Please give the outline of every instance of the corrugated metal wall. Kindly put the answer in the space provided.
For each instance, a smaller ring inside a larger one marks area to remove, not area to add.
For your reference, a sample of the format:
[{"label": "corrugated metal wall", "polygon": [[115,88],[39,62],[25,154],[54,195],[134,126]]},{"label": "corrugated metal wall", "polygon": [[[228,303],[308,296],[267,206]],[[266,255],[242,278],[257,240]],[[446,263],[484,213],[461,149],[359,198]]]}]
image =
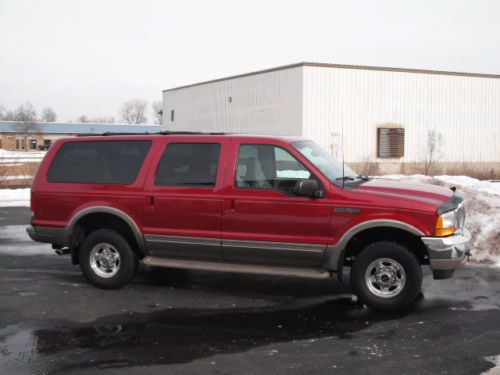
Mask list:
[{"label": "corrugated metal wall", "polygon": [[[316,141],[339,156],[343,138],[345,161],[362,162],[368,155],[378,162],[419,162],[424,158],[428,130],[435,130],[442,134],[443,144],[439,161],[444,162],[500,162],[500,79],[431,74],[305,66],[303,74],[304,84],[303,135]],[[403,158],[393,159],[376,159],[377,127],[386,127],[405,127],[405,153]]]},{"label": "corrugated metal wall", "polygon": [[[301,135],[314,140],[341,158],[343,139],[345,161],[362,163],[368,156],[372,161],[386,163],[418,163],[424,159],[428,130],[435,130],[443,136],[443,142],[438,159],[442,162],[456,163],[467,162],[500,162],[500,79],[477,77],[317,66],[307,65],[265,72],[167,91],[163,93],[163,122],[167,129],[191,131],[217,131],[285,135]],[[405,128],[404,158],[377,158],[377,127],[401,127]],[[170,121],[172,109],[175,121]]]},{"label": "corrugated metal wall", "polygon": [[[200,131],[217,131],[268,134],[280,134],[301,135],[302,129],[302,67],[283,70],[225,80],[163,92],[163,123],[168,130]],[[171,110],[174,110],[174,120],[171,121]]]}]

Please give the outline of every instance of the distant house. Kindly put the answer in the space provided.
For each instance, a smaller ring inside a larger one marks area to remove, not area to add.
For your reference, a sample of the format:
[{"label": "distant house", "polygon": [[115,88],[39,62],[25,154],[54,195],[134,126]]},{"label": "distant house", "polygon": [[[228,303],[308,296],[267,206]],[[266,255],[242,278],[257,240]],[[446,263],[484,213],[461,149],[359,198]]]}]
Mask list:
[{"label": "distant house", "polygon": [[28,149],[33,150],[46,149],[57,140],[61,138],[72,137],[81,134],[92,134],[113,133],[117,132],[122,133],[155,133],[163,130],[164,126],[154,125],[137,125],[115,124],[70,123],[50,123],[38,122],[29,129],[29,126],[22,130],[18,122],[12,121],[0,121],[0,149],[13,150],[24,150]]}]

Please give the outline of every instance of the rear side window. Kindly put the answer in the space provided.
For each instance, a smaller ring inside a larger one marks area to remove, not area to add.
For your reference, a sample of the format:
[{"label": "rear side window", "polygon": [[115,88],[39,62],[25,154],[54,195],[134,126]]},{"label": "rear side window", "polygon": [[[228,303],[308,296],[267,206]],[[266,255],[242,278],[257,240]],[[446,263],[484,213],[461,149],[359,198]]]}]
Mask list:
[{"label": "rear side window", "polygon": [[215,186],[220,152],[220,144],[214,143],[170,143],[167,147],[160,161],[155,178],[155,185],[164,186],[186,186],[209,187]]},{"label": "rear side window", "polygon": [[121,184],[127,185],[134,182],[151,145],[151,141],[86,141],[84,142],[69,142],[62,145],[54,159],[48,173],[48,182],[71,183]]}]

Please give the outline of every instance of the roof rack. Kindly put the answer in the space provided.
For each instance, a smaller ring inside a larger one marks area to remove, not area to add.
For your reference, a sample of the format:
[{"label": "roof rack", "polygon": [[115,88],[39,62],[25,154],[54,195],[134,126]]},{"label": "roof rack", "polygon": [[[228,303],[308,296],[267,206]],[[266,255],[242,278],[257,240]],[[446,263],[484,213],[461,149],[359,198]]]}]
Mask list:
[{"label": "roof rack", "polygon": [[162,131],[160,132],[131,132],[127,133],[121,132],[115,132],[93,133],[85,133],[77,134],[78,137],[89,136],[126,136],[131,135],[129,136],[142,135],[224,135],[227,133],[219,132],[205,132],[183,131]]}]

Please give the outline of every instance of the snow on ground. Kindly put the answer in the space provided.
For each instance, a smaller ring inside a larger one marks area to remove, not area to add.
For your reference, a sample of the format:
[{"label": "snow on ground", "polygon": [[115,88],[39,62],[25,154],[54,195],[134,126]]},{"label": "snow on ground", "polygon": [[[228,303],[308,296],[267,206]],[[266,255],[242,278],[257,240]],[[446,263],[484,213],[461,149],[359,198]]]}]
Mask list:
[{"label": "snow on ground", "polygon": [[465,227],[470,230],[472,236],[472,261],[482,263],[489,264],[500,268],[500,182],[494,182],[479,180],[465,176],[439,176],[431,177],[420,175],[413,175],[409,176],[401,175],[386,175],[379,178],[391,179],[416,183],[424,183],[445,186],[449,187],[454,186],[465,194],[466,200],[466,220]]},{"label": "snow on ground", "polygon": [[30,204],[29,200],[30,200],[30,188],[25,188],[23,189],[0,189],[0,207],[15,206],[29,206]]},{"label": "snow on ground", "polygon": [[33,177],[34,176],[26,175],[19,175],[17,176],[7,176],[6,175],[5,180],[19,180],[32,179]]},{"label": "snow on ground", "polygon": [[492,356],[484,357],[485,360],[495,365],[496,366],[492,368],[485,372],[483,372],[483,375],[499,375],[500,373],[500,355],[496,356]]},{"label": "snow on ground", "polygon": [[11,165],[20,163],[31,162],[40,162],[45,155],[47,151],[12,151],[8,150],[0,149],[0,164],[4,164]]}]

